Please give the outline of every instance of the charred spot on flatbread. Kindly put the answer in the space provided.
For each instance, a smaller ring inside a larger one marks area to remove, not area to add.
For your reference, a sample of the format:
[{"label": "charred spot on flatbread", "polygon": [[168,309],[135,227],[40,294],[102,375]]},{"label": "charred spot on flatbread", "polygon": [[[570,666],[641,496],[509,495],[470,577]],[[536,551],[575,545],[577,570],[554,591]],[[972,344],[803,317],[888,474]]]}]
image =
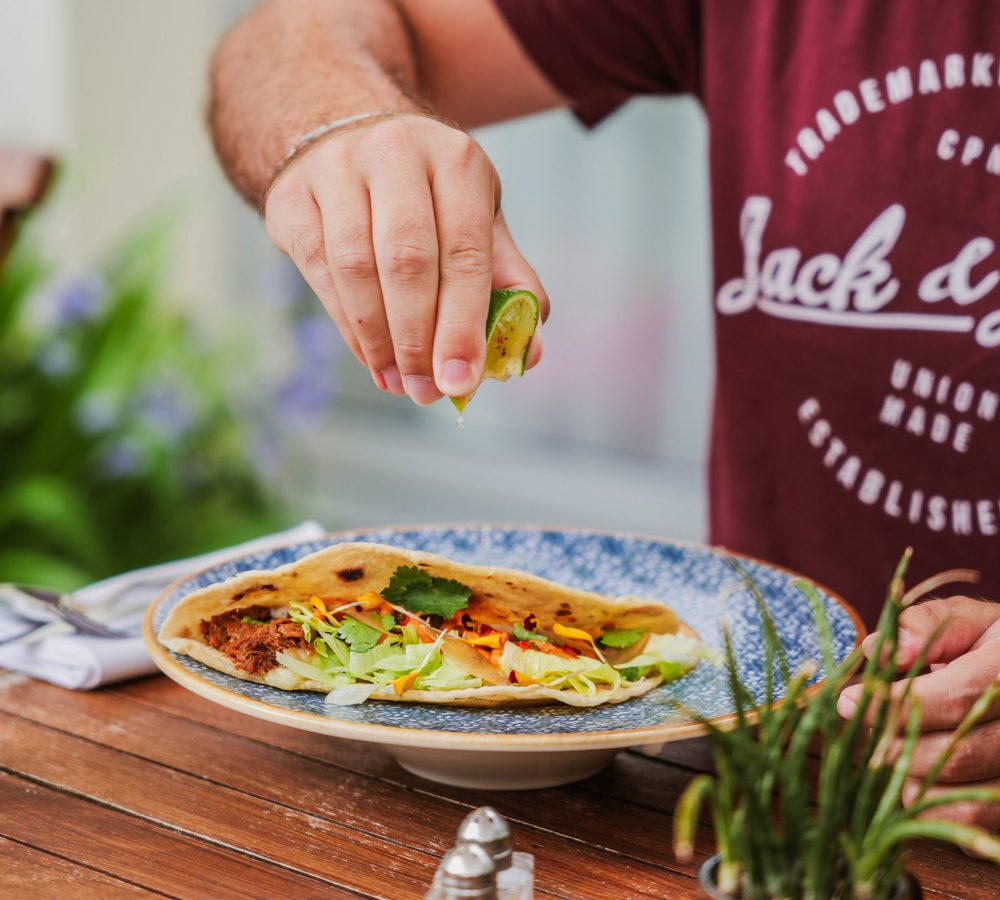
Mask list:
[{"label": "charred spot on flatbread", "polygon": [[365,575],[365,571],[363,567],[350,567],[341,570],[336,573],[339,580],[345,583],[352,583],[362,579]]},{"label": "charred spot on flatbread", "polygon": [[259,584],[248,587],[238,592],[231,597],[230,603],[239,603],[246,597],[251,594],[259,592],[277,592],[279,589],[275,584]]}]

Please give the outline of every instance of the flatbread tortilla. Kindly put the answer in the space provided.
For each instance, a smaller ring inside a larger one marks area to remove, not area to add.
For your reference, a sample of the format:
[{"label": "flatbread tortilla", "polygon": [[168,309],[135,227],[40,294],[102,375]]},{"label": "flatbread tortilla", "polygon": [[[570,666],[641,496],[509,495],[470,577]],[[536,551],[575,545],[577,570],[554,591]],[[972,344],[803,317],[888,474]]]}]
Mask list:
[{"label": "flatbread tortilla", "polygon": [[[200,626],[203,621],[230,610],[256,605],[273,610],[287,609],[290,603],[318,595],[330,609],[356,600],[365,593],[383,591],[399,566],[414,566],[432,576],[455,580],[472,590],[467,609],[473,619],[498,628],[518,626],[530,613],[537,618],[537,632],[552,637],[556,623],[596,634],[613,629],[641,629],[652,634],[694,634],[671,609],[655,601],[633,597],[610,598],[568,587],[521,571],[459,563],[434,554],[377,544],[348,542],[336,544],[271,571],[248,571],[185,596],[171,611],[158,632],[161,643],[174,652],[188,656],[229,675],[287,690],[331,691],[330,686],[295,673],[282,664],[257,674],[238,668],[226,654],[208,644]],[[535,705],[561,702],[582,706],[615,703],[644,694],[663,680],[653,675],[615,689],[603,685],[593,697],[541,685],[485,684],[480,687],[449,691],[407,690],[397,696],[391,684],[376,691],[370,699],[475,706]]]}]

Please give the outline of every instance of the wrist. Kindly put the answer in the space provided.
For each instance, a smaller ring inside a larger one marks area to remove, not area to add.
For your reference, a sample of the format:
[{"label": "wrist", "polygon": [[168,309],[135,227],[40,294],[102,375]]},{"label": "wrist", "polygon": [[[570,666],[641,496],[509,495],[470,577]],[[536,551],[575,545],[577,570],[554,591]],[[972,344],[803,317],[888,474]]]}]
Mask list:
[{"label": "wrist", "polygon": [[284,157],[278,164],[260,196],[259,210],[263,216],[268,197],[281,176],[316,149],[335,137],[372,127],[388,120],[409,117],[429,119],[449,127],[458,127],[453,123],[449,122],[426,108],[414,107],[399,109],[381,109],[359,112],[336,118],[317,125],[297,137],[289,147]]}]

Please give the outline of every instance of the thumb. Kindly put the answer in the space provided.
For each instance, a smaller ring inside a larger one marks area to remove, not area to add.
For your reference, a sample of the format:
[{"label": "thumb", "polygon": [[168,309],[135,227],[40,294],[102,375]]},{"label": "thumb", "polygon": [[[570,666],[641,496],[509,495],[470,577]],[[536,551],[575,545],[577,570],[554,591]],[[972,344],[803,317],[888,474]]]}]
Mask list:
[{"label": "thumb", "polygon": [[502,212],[499,212],[494,225],[493,289],[529,289],[538,299],[540,320],[530,343],[525,364],[525,369],[530,369],[539,363],[542,355],[542,325],[548,318],[550,311],[549,298],[536,273],[519,251],[506,225]]},{"label": "thumb", "polygon": [[900,637],[898,657],[899,664],[904,667],[912,664],[934,635],[935,630],[942,629],[934,640],[927,659],[928,664],[950,662],[969,651],[988,628],[1000,619],[1000,605],[966,597],[957,596],[948,598],[928,601],[904,610],[900,617]]}]

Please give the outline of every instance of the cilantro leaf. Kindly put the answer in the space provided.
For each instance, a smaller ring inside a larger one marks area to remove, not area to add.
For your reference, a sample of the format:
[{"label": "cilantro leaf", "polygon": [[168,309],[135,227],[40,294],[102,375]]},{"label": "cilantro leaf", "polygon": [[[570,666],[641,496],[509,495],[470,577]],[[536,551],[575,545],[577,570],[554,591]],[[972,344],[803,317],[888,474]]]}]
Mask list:
[{"label": "cilantro leaf", "polygon": [[513,628],[513,634],[516,639],[523,641],[544,641],[548,639],[537,632],[529,631],[524,628],[520,625],[515,625]]},{"label": "cilantro leaf", "polygon": [[467,606],[468,600],[471,595],[471,589],[454,580],[432,576],[413,566],[401,566],[395,570],[388,586],[381,593],[386,600],[414,612],[430,615],[436,614],[446,618],[451,618],[461,609]]},{"label": "cilantro leaf", "polygon": [[269,624],[268,622],[250,617],[251,616],[242,616],[242,622],[246,624],[250,624],[260,626],[265,626]]},{"label": "cilantro leaf", "polygon": [[606,632],[597,640],[603,647],[623,649],[631,646],[640,640],[646,629],[640,628],[638,629],[614,629]]},{"label": "cilantro leaf", "polygon": [[349,616],[345,616],[338,631],[338,636],[349,645],[350,649],[356,653],[362,653],[372,649],[378,641],[381,632]]}]

